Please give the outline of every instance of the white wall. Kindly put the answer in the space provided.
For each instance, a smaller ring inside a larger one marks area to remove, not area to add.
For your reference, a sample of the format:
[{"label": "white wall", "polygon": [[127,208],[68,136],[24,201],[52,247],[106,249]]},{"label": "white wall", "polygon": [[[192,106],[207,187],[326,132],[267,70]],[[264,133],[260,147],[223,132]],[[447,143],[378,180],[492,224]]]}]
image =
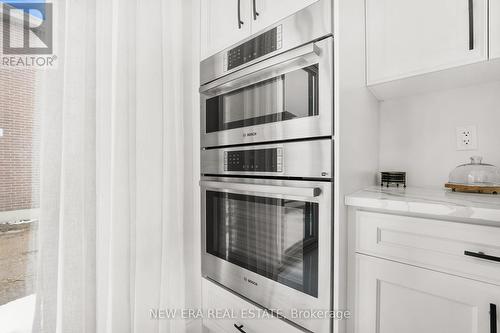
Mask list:
[{"label": "white wall", "polygon": [[[380,109],[380,171],[391,170],[407,171],[409,185],[414,186],[441,187],[447,182],[449,173],[458,165],[469,161],[469,157],[475,155],[483,156],[486,163],[494,164],[500,167],[500,81],[483,85],[452,90],[382,102]],[[478,130],[478,149],[473,151],[456,151],[456,127],[463,125],[476,125]]]},{"label": "white wall", "polygon": [[[348,224],[347,209],[344,203],[345,195],[374,184],[376,172],[378,167],[379,145],[379,135],[378,131],[379,115],[378,109],[379,103],[366,87],[365,56],[365,44],[358,41],[365,41],[365,23],[364,19],[365,7],[365,0],[340,0],[334,2],[334,70],[335,148],[334,164],[335,174],[334,210],[333,267],[333,308],[354,310],[352,299],[348,300],[347,290],[351,289],[347,273],[347,228]],[[345,327],[353,321],[333,320],[333,332],[353,332],[353,327]]]}]

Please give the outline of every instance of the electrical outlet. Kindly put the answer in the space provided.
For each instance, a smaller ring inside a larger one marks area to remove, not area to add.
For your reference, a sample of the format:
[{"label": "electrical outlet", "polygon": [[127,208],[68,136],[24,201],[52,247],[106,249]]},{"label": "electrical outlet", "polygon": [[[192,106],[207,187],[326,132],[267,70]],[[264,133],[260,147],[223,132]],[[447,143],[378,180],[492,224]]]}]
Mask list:
[{"label": "electrical outlet", "polygon": [[456,132],[457,150],[474,150],[478,148],[477,139],[477,130],[476,126],[470,125],[472,126],[467,126],[457,127]]}]

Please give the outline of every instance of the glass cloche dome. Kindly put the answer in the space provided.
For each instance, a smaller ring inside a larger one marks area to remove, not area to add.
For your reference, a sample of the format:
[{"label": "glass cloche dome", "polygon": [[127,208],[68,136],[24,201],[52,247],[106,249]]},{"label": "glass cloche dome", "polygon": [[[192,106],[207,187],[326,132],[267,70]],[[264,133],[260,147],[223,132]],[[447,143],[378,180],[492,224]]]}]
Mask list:
[{"label": "glass cloche dome", "polygon": [[482,157],[478,156],[473,156],[471,159],[471,163],[461,165],[456,168],[450,173],[449,180],[451,184],[469,185],[476,186],[500,186],[500,168],[489,164],[482,163]]}]

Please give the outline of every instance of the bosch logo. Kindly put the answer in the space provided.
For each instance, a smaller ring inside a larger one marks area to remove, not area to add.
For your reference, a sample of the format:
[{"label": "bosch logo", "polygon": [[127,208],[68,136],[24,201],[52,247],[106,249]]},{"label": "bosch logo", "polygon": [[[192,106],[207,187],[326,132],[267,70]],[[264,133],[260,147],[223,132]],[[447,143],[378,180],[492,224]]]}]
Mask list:
[{"label": "bosch logo", "polygon": [[244,281],[256,286],[258,286],[258,283],[252,280],[247,278],[248,277],[244,277]]},{"label": "bosch logo", "polygon": [[244,132],[243,137],[250,137],[255,136],[258,134],[255,132],[251,132],[247,133],[245,133]]}]

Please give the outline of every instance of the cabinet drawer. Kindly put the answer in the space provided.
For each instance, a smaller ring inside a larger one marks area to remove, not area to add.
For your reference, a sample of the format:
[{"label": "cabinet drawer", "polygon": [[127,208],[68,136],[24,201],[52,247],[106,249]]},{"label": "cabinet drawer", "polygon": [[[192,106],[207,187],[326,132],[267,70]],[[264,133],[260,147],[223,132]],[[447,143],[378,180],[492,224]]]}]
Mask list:
[{"label": "cabinet drawer", "polygon": [[[217,316],[206,315],[203,321],[205,326],[213,331],[229,333],[237,333],[241,332],[233,325],[243,326],[242,329],[247,333],[287,332],[288,333],[302,333],[305,332],[275,317],[269,315],[265,315],[263,310],[250,303],[217,285],[205,279],[202,279],[202,302],[205,313],[209,311],[213,314],[217,313]],[[254,315],[261,318],[253,318]]]},{"label": "cabinet drawer", "polygon": [[[500,285],[500,263],[494,260],[500,260],[500,228],[412,217],[392,215],[372,212],[358,211],[356,215],[356,252],[362,253],[405,262],[437,270],[442,270],[455,274]],[[479,256],[479,258],[473,255],[483,253],[489,257]]]}]

